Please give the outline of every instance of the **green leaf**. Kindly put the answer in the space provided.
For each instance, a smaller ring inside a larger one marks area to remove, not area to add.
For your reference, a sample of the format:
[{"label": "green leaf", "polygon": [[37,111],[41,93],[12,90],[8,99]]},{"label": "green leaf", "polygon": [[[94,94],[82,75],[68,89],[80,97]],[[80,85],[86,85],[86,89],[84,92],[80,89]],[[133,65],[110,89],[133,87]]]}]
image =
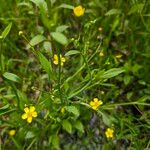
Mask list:
[{"label": "green leaf", "polygon": [[129,84],[131,80],[131,76],[129,75],[125,75],[123,79],[125,85],[128,85]]},{"label": "green leaf", "polygon": [[37,7],[42,8],[40,7],[44,8],[45,11],[49,10],[47,8],[47,2],[46,4],[45,0],[31,0],[29,1],[33,2]]},{"label": "green leaf", "polygon": [[9,106],[11,105],[7,104],[6,105],[0,108],[0,110],[3,110],[9,108]]},{"label": "green leaf", "polygon": [[67,56],[78,54],[81,52],[76,50],[75,50],[71,50],[69,51],[64,55]]},{"label": "green leaf", "polygon": [[103,78],[108,79],[116,76],[120,74],[125,71],[123,68],[112,68],[112,69],[105,71],[102,77]]},{"label": "green leaf", "polygon": [[25,139],[29,139],[35,137],[35,134],[33,132],[29,131],[28,131],[25,137]]},{"label": "green leaf", "polygon": [[31,46],[34,46],[40,43],[45,40],[45,37],[42,35],[38,35],[34,37],[33,37],[30,41],[29,43],[31,43],[27,45],[27,49],[29,49],[31,44]]},{"label": "green leaf", "polygon": [[9,33],[12,26],[12,23],[10,23],[4,30],[2,33],[2,35],[1,35],[4,40],[6,37]]},{"label": "green leaf", "polygon": [[17,94],[19,98],[20,102],[20,108],[23,109],[25,104],[29,104],[29,101],[25,94],[19,90],[17,90]]},{"label": "green leaf", "polygon": [[12,73],[6,72],[3,74],[3,77],[11,81],[16,82],[21,82],[21,79],[16,75]]},{"label": "green leaf", "polygon": [[60,25],[62,26],[58,26],[56,29],[56,32],[62,32],[66,30],[69,26],[65,25]]},{"label": "green leaf", "polygon": [[5,115],[3,114],[7,114],[11,112],[16,111],[16,109],[12,109],[10,110],[6,108],[7,109],[0,109],[0,116]]},{"label": "green leaf", "polygon": [[47,42],[44,42],[43,46],[46,51],[51,53],[52,51],[52,46],[51,42],[45,41]]},{"label": "green leaf", "polygon": [[112,9],[108,11],[105,15],[106,16],[114,15],[119,14],[122,12],[118,9]]},{"label": "green leaf", "polygon": [[59,32],[52,32],[51,35],[53,38],[55,40],[59,43],[63,45],[66,45],[68,42],[68,40],[64,34]]},{"label": "green leaf", "polygon": [[130,15],[134,13],[141,12],[144,6],[144,4],[142,3],[137,4],[133,5],[128,13],[128,15]]},{"label": "green leaf", "polygon": [[67,120],[63,120],[62,125],[64,130],[65,130],[69,133],[71,134],[72,132],[72,127],[71,123]]},{"label": "green leaf", "polygon": [[48,73],[50,79],[52,72],[52,68],[50,60],[49,62],[48,60],[42,53],[38,52],[38,57],[40,62],[43,69]]},{"label": "green leaf", "polygon": [[76,121],[74,125],[75,128],[81,132],[84,133],[84,127],[81,121]]},{"label": "green leaf", "polygon": [[80,115],[79,110],[74,106],[65,106],[65,110],[71,113],[72,113],[77,117]]},{"label": "green leaf", "polygon": [[137,102],[144,102],[148,100],[150,100],[150,95],[145,95],[137,100],[139,101]]},{"label": "green leaf", "polygon": [[55,149],[59,150],[59,139],[58,135],[54,135],[50,136],[50,143],[52,143],[52,145],[53,145]]},{"label": "green leaf", "polygon": [[73,9],[74,7],[74,6],[66,4],[62,4],[58,7],[61,8]]},{"label": "green leaf", "polygon": [[112,125],[112,121],[110,117],[108,117],[110,116],[105,113],[102,113],[101,111],[102,119],[105,125],[110,126]]}]

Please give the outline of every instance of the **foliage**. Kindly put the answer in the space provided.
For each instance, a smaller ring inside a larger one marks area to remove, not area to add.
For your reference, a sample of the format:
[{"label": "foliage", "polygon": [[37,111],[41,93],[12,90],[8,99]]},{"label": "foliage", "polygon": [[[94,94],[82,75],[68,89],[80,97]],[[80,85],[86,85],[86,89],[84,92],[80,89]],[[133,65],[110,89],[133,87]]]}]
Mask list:
[{"label": "foliage", "polygon": [[103,150],[120,149],[150,149],[150,117],[149,105],[150,99],[150,61],[149,42],[150,44],[149,0],[141,1],[105,0],[81,1],[31,0],[8,0],[10,1],[1,0],[0,9],[0,149],[5,150],[10,148],[15,150],[18,149],[63,149],[67,150],[90,149],[101,149]]}]

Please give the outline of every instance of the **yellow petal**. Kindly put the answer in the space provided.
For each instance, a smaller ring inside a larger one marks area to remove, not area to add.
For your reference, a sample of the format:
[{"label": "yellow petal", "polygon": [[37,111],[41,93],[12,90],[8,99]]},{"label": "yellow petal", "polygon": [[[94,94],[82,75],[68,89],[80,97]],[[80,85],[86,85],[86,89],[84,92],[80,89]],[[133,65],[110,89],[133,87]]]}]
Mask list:
[{"label": "yellow petal", "polygon": [[28,113],[29,112],[29,108],[27,107],[25,108],[24,109],[25,113]]},{"label": "yellow petal", "polygon": [[30,106],[30,112],[34,112],[35,111],[35,107],[34,106]]},{"label": "yellow petal", "polygon": [[95,103],[92,101],[90,102],[90,106],[94,106]]},{"label": "yellow petal", "polygon": [[27,113],[25,113],[22,115],[22,119],[27,119]]},{"label": "yellow petal", "polygon": [[65,63],[61,62],[61,66],[65,65],[63,64]]},{"label": "yellow petal", "polygon": [[96,110],[97,108],[97,106],[93,106],[92,109]]},{"label": "yellow petal", "polygon": [[32,113],[32,117],[37,117],[37,112],[35,111],[33,112]]},{"label": "yellow petal", "polygon": [[58,57],[55,53],[54,55],[54,59],[57,60],[58,60]]},{"label": "yellow petal", "polygon": [[63,56],[61,60],[63,62],[65,62],[66,60]]},{"label": "yellow petal", "polygon": [[57,65],[58,65],[58,60],[54,60],[53,63]]},{"label": "yellow petal", "polygon": [[94,102],[98,102],[98,98],[94,98],[93,100]]},{"label": "yellow petal", "polygon": [[28,117],[27,120],[28,123],[31,123],[32,121],[32,117]]},{"label": "yellow petal", "polygon": [[102,105],[104,103],[100,100],[99,99],[99,104]]}]

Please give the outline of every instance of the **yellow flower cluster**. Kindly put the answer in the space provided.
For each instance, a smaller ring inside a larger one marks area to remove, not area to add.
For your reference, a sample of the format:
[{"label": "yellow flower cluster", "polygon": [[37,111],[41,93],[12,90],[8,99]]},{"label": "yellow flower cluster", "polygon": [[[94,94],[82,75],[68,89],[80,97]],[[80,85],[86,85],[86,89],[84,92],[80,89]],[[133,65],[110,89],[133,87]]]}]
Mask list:
[{"label": "yellow flower cluster", "polygon": [[92,109],[97,110],[98,107],[103,104],[103,102],[97,98],[94,98],[93,101],[90,102],[90,105]]},{"label": "yellow flower cluster", "polygon": [[24,110],[25,113],[22,115],[22,119],[27,119],[27,122],[30,123],[32,122],[32,119],[33,117],[37,117],[37,112],[35,111],[35,107],[33,106],[29,106],[31,107],[25,107]]},{"label": "yellow flower cluster", "polygon": [[84,8],[80,5],[76,7],[74,7],[73,11],[75,16],[78,17],[83,16],[85,11],[85,8]]},{"label": "yellow flower cluster", "polygon": [[107,130],[105,132],[106,137],[109,138],[113,138],[114,136],[114,130],[110,128],[107,128]]},{"label": "yellow flower cluster", "polygon": [[[57,55],[55,53],[53,63],[56,65],[60,64],[59,63],[59,59]],[[63,66],[65,61],[67,60],[63,57],[62,56],[61,54],[60,56],[60,60],[61,66]]]}]

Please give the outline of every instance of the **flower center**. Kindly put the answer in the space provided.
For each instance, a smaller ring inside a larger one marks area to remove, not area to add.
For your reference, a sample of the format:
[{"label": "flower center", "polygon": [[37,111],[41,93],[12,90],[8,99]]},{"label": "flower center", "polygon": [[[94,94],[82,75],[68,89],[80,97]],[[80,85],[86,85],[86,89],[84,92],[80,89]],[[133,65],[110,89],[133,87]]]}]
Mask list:
[{"label": "flower center", "polygon": [[32,113],[30,112],[27,113],[28,118],[32,117]]}]

